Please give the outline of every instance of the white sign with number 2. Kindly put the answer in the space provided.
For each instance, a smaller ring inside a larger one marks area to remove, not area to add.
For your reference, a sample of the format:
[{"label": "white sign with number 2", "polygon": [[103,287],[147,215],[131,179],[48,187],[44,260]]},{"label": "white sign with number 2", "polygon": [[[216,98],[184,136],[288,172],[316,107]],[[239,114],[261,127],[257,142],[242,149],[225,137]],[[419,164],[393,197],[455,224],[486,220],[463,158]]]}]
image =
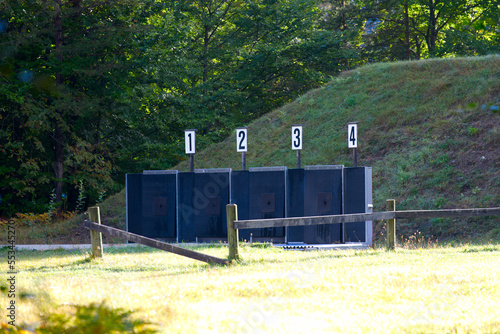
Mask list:
[{"label": "white sign with number 2", "polygon": [[236,132],[237,148],[237,152],[247,152],[247,129],[245,128],[238,128]]}]

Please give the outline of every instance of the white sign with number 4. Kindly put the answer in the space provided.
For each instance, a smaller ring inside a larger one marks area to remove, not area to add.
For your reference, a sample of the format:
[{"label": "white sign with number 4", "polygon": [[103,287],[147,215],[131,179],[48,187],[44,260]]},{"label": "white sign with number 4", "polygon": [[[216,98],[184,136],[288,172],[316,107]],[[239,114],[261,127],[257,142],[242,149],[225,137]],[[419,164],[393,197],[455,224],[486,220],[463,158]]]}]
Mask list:
[{"label": "white sign with number 4", "polygon": [[247,152],[247,128],[237,128],[236,134],[237,146],[237,152]]},{"label": "white sign with number 4", "polygon": [[348,148],[357,148],[358,146],[357,126],[357,124],[355,123],[349,123],[348,126]]}]

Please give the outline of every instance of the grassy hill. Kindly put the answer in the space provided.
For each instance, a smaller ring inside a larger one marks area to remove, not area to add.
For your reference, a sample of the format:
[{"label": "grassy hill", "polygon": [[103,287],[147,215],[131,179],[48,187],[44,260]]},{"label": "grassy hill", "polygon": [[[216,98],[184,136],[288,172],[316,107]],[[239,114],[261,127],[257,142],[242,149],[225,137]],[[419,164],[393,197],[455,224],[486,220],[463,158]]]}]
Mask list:
[{"label": "grassy hill", "polygon": [[[341,74],[324,87],[311,91],[294,101],[248,125],[248,140],[247,167],[278,166],[295,167],[295,154],[290,148],[291,124],[304,124],[303,165],[330,164],[352,165],[352,155],[347,146],[347,121],[359,121],[359,165],[373,167],[374,211],[383,211],[388,198],[396,199],[398,209],[432,209],[500,206],[500,115],[492,112],[500,103],[500,55],[475,58],[435,59],[421,61],[372,64]],[[453,238],[471,240],[486,238],[500,238],[500,217],[487,218],[398,221],[398,235],[429,237],[443,239]],[[195,168],[217,168],[222,167],[241,168],[241,156],[235,149],[236,140],[234,135],[223,142],[196,154]],[[113,225],[125,218],[124,192],[103,203],[103,221]],[[375,224],[376,237],[383,234],[383,224]],[[188,170],[188,162],[184,161],[177,168],[182,171]]]},{"label": "grassy hill", "polygon": [[[347,121],[359,121],[359,165],[373,167],[374,211],[383,211],[387,198],[396,198],[398,209],[432,209],[500,206],[500,116],[491,111],[500,104],[500,56],[476,58],[434,59],[415,62],[380,63],[367,66],[340,75],[324,87],[307,93],[291,103],[249,124],[249,150],[247,157],[247,166],[295,166],[295,154],[290,148],[291,124],[304,124],[304,147],[302,153],[302,165],[329,164],[352,165],[352,154],[347,148]],[[398,234],[412,235],[418,232],[436,238],[475,238],[483,236],[500,238],[500,217],[492,218],[415,220],[399,222]],[[240,169],[241,159],[235,148],[236,138],[232,136],[218,145],[196,155],[196,168],[230,167]],[[185,162],[179,165],[179,170],[187,170],[189,165]],[[379,225],[376,233],[382,232]]]}]

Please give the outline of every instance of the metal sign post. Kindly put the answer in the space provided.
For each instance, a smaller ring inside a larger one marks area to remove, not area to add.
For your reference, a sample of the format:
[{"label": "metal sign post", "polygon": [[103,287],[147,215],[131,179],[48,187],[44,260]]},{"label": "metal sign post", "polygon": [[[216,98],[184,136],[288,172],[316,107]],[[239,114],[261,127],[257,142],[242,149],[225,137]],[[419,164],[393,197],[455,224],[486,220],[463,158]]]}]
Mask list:
[{"label": "metal sign post", "polygon": [[358,122],[349,122],[348,125],[348,148],[352,148],[353,150],[353,167],[357,167],[357,155],[358,139],[357,128]]},{"label": "metal sign post", "polygon": [[302,125],[293,125],[292,128],[291,141],[292,139],[292,150],[296,150],[297,152],[297,168],[301,168],[301,155],[302,145],[303,129]]},{"label": "metal sign post", "polygon": [[185,153],[190,155],[190,172],[194,172],[194,155],[196,151],[195,147],[196,133],[197,129],[187,129],[189,130],[185,130]]},{"label": "metal sign post", "polygon": [[237,152],[241,152],[242,154],[242,170],[246,170],[246,154],[248,147],[248,128],[246,127],[241,127],[236,129],[236,142]]}]

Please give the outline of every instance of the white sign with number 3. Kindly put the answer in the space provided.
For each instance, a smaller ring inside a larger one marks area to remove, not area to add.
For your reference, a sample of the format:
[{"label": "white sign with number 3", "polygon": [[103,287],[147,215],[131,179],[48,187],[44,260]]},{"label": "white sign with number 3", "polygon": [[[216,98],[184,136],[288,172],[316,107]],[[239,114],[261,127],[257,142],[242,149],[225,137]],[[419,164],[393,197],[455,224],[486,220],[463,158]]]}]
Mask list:
[{"label": "white sign with number 3", "polygon": [[236,134],[237,146],[237,152],[247,152],[247,128],[237,128]]},{"label": "white sign with number 3", "polygon": [[355,123],[348,123],[348,148],[357,148],[358,146],[357,126],[357,124]]},{"label": "white sign with number 3", "polygon": [[302,150],[302,126],[296,125],[298,126],[292,126],[292,138],[291,136],[292,142],[292,150]]}]

